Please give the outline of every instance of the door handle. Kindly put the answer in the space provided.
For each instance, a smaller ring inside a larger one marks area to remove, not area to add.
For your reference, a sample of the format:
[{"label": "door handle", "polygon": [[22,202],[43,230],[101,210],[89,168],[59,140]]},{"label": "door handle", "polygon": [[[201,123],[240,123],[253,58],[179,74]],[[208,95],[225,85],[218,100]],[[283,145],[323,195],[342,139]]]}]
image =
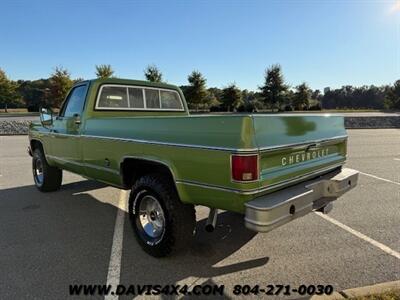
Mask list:
[{"label": "door handle", "polygon": [[75,114],[73,115],[75,124],[80,125],[78,124],[82,124],[81,123],[80,115],[79,114]]}]

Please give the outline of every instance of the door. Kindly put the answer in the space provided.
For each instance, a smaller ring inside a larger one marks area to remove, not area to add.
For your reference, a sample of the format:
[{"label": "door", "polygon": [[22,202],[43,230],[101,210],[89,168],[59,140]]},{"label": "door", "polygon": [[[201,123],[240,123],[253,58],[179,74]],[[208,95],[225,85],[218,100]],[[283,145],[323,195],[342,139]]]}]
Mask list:
[{"label": "door", "polygon": [[52,152],[57,162],[63,165],[63,167],[73,172],[80,173],[84,171],[84,168],[82,164],[81,145],[80,135],[82,126],[81,122],[88,85],[86,84],[82,84],[74,87],[70,92],[60,111],[59,116],[54,120],[53,127]]}]

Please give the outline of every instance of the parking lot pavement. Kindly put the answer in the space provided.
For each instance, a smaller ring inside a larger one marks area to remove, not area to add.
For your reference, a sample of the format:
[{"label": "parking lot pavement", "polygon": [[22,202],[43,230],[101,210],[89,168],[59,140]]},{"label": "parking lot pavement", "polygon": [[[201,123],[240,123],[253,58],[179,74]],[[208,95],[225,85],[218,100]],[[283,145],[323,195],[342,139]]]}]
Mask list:
[{"label": "parking lot pavement", "polygon": [[[359,186],[337,201],[334,210],[327,216],[354,230],[348,231],[314,213],[308,215],[266,234],[257,234],[244,228],[241,215],[224,212],[220,213],[216,231],[210,234],[203,231],[207,209],[197,206],[198,230],[194,241],[185,253],[163,259],[155,259],[145,254],[134,239],[127,216],[121,203],[121,191],[64,171],[63,188],[57,192],[44,194],[37,191],[31,178],[30,157],[26,155],[27,136],[0,137],[0,290],[2,299],[34,298],[59,299],[68,297],[69,284],[105,284],[110,282],[124,284],[224,284],[226,296],[231,296],[234,284],[288,284],[295,286],[302,284],[331,284],[338,290],[400,279],[400,259],[396,257],[400,250],[400,187],[399,183],[400,157],[400,130],[350,130],[348,165],[369,175],[360,174]],[[118,233],[122,248],[118,251]],[[116,219],[122,223],[116,226]]]},{"label": "parking lot pavement", "polygon": [[400,183],[400,129],[371,130],[359,129],[357,130],[349,130],[349,141],[348,154],[349,160],[347,166],[360,170],[365,173]]}]

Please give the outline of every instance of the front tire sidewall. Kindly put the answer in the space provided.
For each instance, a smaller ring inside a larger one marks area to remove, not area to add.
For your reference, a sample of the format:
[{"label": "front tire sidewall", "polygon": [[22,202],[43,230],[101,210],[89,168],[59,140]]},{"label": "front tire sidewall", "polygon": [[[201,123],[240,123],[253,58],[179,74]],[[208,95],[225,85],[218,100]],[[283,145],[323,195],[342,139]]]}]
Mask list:
[{"label": "front tire sidewall", "polygon": [[[41,149],[35,149],[33,153],[32,162],[32,170],[35,186],[42,192],[49,192],[58,190],[60,188],[62,181],[62,170],[56,167],[53,167],[48,164],[45,156]],[[36,170],[37,163],[41,163],[41,169],[42,173],[41,175],[42,179],[40,181],[37,177]]]},{"label": "front tire sidewall", "polygon": [[[32,160],[32,172],[35,184],[38,189],[40,189],[43,187],[44,177],[44,163],[39,151],[34,151],[33,157]],[[40,182],[37,177],[36,170],[37,164],[40,163],[42,164],[42,170],[43,174],[42,181]]]}]

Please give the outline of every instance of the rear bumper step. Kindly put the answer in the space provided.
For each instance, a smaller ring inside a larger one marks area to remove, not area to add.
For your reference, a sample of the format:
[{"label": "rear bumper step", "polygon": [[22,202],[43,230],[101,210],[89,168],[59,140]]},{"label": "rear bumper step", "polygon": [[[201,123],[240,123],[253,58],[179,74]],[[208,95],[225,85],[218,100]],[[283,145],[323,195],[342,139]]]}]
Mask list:
[{"label": "rear bumper step", "polygon": [[252,230],[260,232],[268,232],[297,218],[305,215],[314,210],[318,210],[327,205],[357,185],[359,171],[347,168],[341,170],[333,171],[318,178],[298,184],[294,186],[260,197],[246,203],[245,222],[246,227]]}]

